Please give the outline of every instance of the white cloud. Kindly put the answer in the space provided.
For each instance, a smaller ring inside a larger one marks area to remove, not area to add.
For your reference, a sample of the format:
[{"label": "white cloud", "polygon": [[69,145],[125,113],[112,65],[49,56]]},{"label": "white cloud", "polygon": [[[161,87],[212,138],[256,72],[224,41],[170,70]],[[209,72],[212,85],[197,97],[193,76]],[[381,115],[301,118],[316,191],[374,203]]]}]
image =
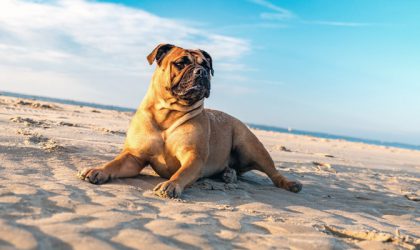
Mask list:
[{"label": "white cloud", "polygon": [[284,29],[290,27],[287,25],[282,23],[272,22],[263,22],[259,23],[251,23],[237,24],[222,26],[220,26],[214,29],[216,31],[234,31],[243,30],[247,31],[251,29]]},{"label": "white cloud", "polygon": [[[320,25],[333,26],[350,27],[354,27],[369,26],[373,25],[372,23],[352,22],[335,21],[313,20],[305,20],[294,13],[290,10],[284,8],[271,3],[265,0],[248,0],[251,2],[264,7],[272,11],[273,12],[266,12],[260,13],[260,18],[265,20],[272,21],[283,21],[292,20],[299,21],[304,24],[311,24]],[[275,27],[273,24],[271,27]],[[269,25],[265,27],[270,27]]]},{"label": "white cloud", "polygon": [[289,10],[273,4],[267,1],[263,0],[252,0],[250,1],[254,3],[269,9],[273,11],[274,12],[270,13],[265,12],[260,15],[262,19],[278,20],[282,20],[294,18],[295,17],[294,13]]},{"label": "white cloud", "polygon": [[314,20],[310,21],[304,21],[304,23],[311,24],[323,25],[332,26],[338,26],[351,27],[370,26],[374,24],[370,23],[352,22],[333,21],[319,21]]},{"label": "white cloud", "polygon": [[[60,97],[107,103],[111,101],[109,96],[112,95],[112,104],[131,106],[137,103],[147,87],[153,68],[148,65],[145,58],[157,44],[166,42],[189,48],[200,48],[208,51],[213,57],[216,63],[216,72],[233,70],[229,67],[217,68],[218,64],[235,65],[237,60],[250,49],[249,43],[241,39],[206,32],[175,20],[160,17],[140,9],[114,4],[79,0],[37,1],[0,0],[0,65],[3,69],[0,78],[0,89]],[[115,96],[115,89],[121,90],[119,98]]]}]

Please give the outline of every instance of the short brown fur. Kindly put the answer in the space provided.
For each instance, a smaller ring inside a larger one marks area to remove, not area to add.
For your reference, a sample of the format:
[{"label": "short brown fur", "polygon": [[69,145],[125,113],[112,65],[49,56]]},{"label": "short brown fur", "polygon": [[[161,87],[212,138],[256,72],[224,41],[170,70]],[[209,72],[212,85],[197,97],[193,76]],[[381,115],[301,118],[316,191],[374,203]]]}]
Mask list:
[{"label": "short brown fur", "polygon": [[[222,172],[227,168],[232,168],[241,173],[251,170],[258,170],[266,173],[276,186],[294,192],[299,192],[303,186],[298,182],[289,181],[278,172],[268,152],[254,134],[239,120],[222,112],[203,108],[202,100],[193,104],[189,103],[174,96],[169,90],[179,82],[189,67],[201,67],[197,63],[205,63],[213,71],[210,59],[205,51],[197,50],[187,50],[171,45],[160,44],[148,57],[149,62],[159,61],[146,95],[133,117],[128,131],[123,150],[114,160],[100,167],[83,169],[80,174],[81,178],[96,184],[102,184],[113,178],[133,177],[138,175],[149,164],[162,178],[169,179],[157,185],[154,190],[156,194],[165,197],[179,197],[184,189],[202,177],[208,177]],[[191,64],[181,70],[174,66],[174,62],[185,56],[191,60]],[[169,129],[179,119],[187,120],[173,129],[170,133],[165,134],[165,130]]]}]

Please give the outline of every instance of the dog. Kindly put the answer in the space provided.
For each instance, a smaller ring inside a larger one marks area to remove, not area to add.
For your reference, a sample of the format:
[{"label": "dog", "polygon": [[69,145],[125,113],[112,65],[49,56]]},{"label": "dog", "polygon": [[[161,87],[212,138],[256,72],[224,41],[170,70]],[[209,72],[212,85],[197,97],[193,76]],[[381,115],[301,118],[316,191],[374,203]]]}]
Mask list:
[{"label": "dog", "polygon": [[302,184],[287,179],[276,170],[273,160],[263,145],[244,123],[233,117],[223,112],[204,108],[204,99],[210,97],[211,79],[214,74],[212,57],[205,50],[198,50],[185,49],[169,44],[160,44],[146,57],[151,66],[155,61],[157,66],[146,94],[131,121],[122,152],[112,161],[102,166],[93,168],[86,168],[79,173],[80,178],[94,184],[103,184],[114,178],[134,177],[138,175],[144,167],[150,165],[159,176],[168,180],[157,185],[154,189],[155,194],[162,197],[171,198],[180,197],[184,189],[203,177],[210,177],[230,169],[235,170],[239,175],[250,170],[258,170],[263,172],[271,179],[275,186],[296,193],[302,189]]}]

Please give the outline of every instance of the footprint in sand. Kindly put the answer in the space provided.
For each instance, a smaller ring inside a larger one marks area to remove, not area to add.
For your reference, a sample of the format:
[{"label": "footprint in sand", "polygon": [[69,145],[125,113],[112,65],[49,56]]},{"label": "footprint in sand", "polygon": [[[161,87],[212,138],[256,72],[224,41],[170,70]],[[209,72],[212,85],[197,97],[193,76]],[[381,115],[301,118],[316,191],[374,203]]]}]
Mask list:
[{"label": "footprint in sand", "polygon": [[121,136],[125,136],[126,134],[126,132],[117,130],[113,130],[105,128],[99,127],[93,127],[94,130],[104,133],[108,133],[117,135]]},{"label": "footprint in sand", "polygon": [[324,153],[314,153],[314,155],[322,157],[333,158],[337,158],[333,155]]},{"label": "footprint in sand", "polygon": [[276,151],[290,152],[294,152],[292,150],[282,145],[274,145],[271,149],[271,150]]},{"label": "footprint in sand", "polygon": [[420,193],[418,190],[416,193],[408,193],[404,195],[407,199],[413,201],[418,202],[420,201],[420,197],[419,193]]},{"label": "footprint in sand", "polygon": [[10,121],[17,123],[22,124],[28,127],[37,127],[46,128],[50,128],[51,126],[50,122],[49,122],[45,120],[35,120],[31,118],[24,118],[19,116],[17,117],[11,118]]},{"label": "footprint in sand", "polygon": [[55,140],[48,138],[38,133],[31,133],[30,131],[26,130],[18,130],[17,133],[22,135],[27,136],[27,137],[24,142],[27,145],[39,145],[41,149],[42,149],[48,152],[51,152],[64,149],[64,147],[60,146]]},{"label": "footprint in sand", "polygon": [[331,164],[322,162],[313,161],[312,164],[316,166],[318,170],[323,171],[324,171],[332,173],[337,173],[337,171],[333,168],[332,168]]},{"label": "footprint in sand", "polygon": [[63,126],[76,127],[80,127],[78,124],[67,122],[62,121],[58,122],[47,120],[37,120],[30,118],[25,118],[18,116],[19,117],[10,118],[10,121],[17,123],[22,124],[28,127],[35,127],[46,128],[50,128],[55,125],[56,126]]},{"label": "footprint in sand", "polygon": [[73,123],[61,121],[62,122],[56,122],[57,127],[58,126],[62,126],[75,127],[80,127],[80,125]]},{"label": "footprint in sand", "polygon": [[27,101],[23,100],[20,100],[16,102],[15,105],[26,106],[32,107],[32,108],[49,109],[54,109],[53,105],[49,104],[43,104],[43,103]]},{"label": "footprint in sand", "polygon": [[411,237],[407,235],[403,236],[400,234],[399,230],[396,231],[396,235],[391,235],[393,234],[380,232],[369,230],[371,231],[359,231],[339,228],[334,226],[324,225],[325,231],[339,237],[352,239],[359,241],[371,241],[388,242],[404,247],[408,249],[417,249],[420,240],[416,240]]}]

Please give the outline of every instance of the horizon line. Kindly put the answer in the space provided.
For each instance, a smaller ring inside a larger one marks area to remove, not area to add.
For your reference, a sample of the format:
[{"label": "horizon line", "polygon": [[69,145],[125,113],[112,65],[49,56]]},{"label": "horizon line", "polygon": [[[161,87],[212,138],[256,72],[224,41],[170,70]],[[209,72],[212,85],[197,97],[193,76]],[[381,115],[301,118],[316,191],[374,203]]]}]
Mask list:
[{"label": "horizon line", "polygon": [[[371,139],[346,135],[332,134],[328,132],[322,132],[302,130],[301,129],[287,128],[276,125],[272,125],[260,124],[252,122],[243,122],[248,126],[255,129],[259,129],[267,131],[271,131],[299,135],[303,135],[326,139],[343,140],[380,146],[402,148],[412,150],[420,150],[420,145],[393,141],[386,141],[375,139]],[[138,109],[115,105],[75,100],[73,99],[66,99],[54,97],[43,96],[27,94],[0,90],[0,96],[2,95],[11,97],[32,99],[63,104],[77,106],[85,106],[95,108],[125,112],[134,112]]]}]

